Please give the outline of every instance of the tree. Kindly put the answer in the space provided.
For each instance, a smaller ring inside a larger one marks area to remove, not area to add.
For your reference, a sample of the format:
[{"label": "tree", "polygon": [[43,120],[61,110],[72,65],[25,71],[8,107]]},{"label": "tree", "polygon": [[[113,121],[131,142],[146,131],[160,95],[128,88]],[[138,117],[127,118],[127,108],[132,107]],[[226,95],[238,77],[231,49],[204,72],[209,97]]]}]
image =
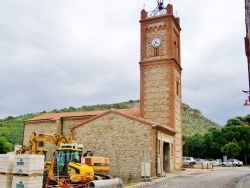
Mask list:
[{"label": "tree", "polygon": [[203,157],[204,145],[204,140],[203,135],[197,134],[196,134],[192,136],[187,138],[185,141],[185,143],[183,147],[184,151],[184,156],[190,156],[198,158],[202,158]]},{"label": "tree", "polygon": [[226,145],[222,147],[221,152],[225,154],[231,158],[234,158],[239,155],[239,153],[241,150],[240,146],[237,144],[235,140],[232,142],[230,142],[226,144]]},{"label": "tree", "polygon": [[213,143],[214,138],[213,140],[213,134],[210,132],[206,133],[205,133],[203,137],[204,142],[203,155],[204,157],[202,158],[213,158],[216,153],[217,153],[214,142]]},{"label": "tree", "polygon": [[13,145],[10,143],[6,141],[8,140],[4,137],[0,137],[0,154],[4,154],[8,152],[12,151]]},{"label": "tree", "polygon": [[250,125],[250,114],[248,114],[248,115],[244,117],[244,122],[248,125]]},{"label": "tree", "polygon": [[226,125],[224,126],[233,126],[244,125],[243,120],[242,122],[243,118],[237,117],[236,118],[232,118],[228,120]]}]

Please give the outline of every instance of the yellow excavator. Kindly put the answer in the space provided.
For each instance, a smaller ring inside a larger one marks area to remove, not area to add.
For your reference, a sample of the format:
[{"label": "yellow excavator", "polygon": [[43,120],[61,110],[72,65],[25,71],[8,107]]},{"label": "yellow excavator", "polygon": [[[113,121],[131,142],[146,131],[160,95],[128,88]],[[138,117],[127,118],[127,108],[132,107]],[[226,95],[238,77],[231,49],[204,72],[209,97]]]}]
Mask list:
[{"label": "yellow excavator", "polygon": [[[29,142],[29,146],[27,147],[24,146],[17,151],[16,150],[16,154],[21,154],[25,153],[34,154],[46,154],[47,150],[43,149],[43,147],[39,147],[45,142],[52,143],[58,146],[57,152],[54,156],[53,160],[49,161],[45,161],[44,180],[44,188],[51,188],[58,185],[62,188],[72,188],[70,187],[79,188],[85,187],[91,180],[98,179],[111,179],[111,176],[102,174],[101,172],[109,172],[109,159],[102,157],[95,157],[91,151],[83,152],[83,145],[77,143],[70,137],[54,134],[47,134],[43,133],[33,132],[30,136]],[[81,162],[84,161],[84,163]]]}]

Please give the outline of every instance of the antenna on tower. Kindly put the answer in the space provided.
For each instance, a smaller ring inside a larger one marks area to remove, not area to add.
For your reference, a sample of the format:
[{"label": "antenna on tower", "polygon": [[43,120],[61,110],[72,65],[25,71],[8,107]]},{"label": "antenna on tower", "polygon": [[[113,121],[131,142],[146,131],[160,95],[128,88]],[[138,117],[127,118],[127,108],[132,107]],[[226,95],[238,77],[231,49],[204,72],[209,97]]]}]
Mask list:
[{"label": "antenna on tower", "polygon": [[166,8],[164,6],[164,0],[157,0],[157,7],[151,12],[150,16],[158,16],[156,15],[166,14]]}]

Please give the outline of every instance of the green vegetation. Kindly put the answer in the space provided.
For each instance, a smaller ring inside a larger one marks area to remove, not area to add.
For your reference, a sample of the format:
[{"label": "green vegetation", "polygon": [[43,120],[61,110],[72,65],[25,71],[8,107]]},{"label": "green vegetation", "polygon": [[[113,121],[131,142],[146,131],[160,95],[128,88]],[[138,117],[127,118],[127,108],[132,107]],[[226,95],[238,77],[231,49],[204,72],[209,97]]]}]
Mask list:
[{"label": "green vegetation", "polygon": [[192,136],[196,134],[197,133],[201,134],[205,134],[207,132],[216,130],[221,129],[221,126],[210,120],[204,117],[199,110],[190,108],[187,104],[183,104],[183,136],[186,137]]},{"label": "green vegetation", "polygon": [[22,143],[23,125],[24,116],[20,116],[18,117],[7,117],[6,119],[2,120],[0,120],[0,137],[3,137],[7,139],[8,141],[9,142],[13,144],[20,144]]},{"label": "green vegetation", "polygon": [[[222,128],[221,126],[202,116],[201,112],[198,110],[190,108],[187,104],[183,104],[183,138],[185,142],[183,149],[183,155],[204,158],[222,158],[223,154],[226,154],[230,156],[237,156],[237,155],[250,157],[248,154],[249,153],[250,135],[250,128],[243,125],[249,124],[250,120],[250,115],[243,117],[238,117],[228,120],[227,125]],[[33,117],[46,113],[46,111],[36,113],[23,115],[16,117],[8,117],[0,121],[0,149],[2,148],[1,152],[7,152],[6,148],[12,147],[16,144],[22,144],[23,136],[23,121],[27,120]],[[49,112],[59,113],[60,112],[71,112],[88,111],[113,109],[118,109],[139,107],[139,100],[131,100],[127,102],[108,104],[101,104],[89,106],[83,106],[78,108],[72,107],[66,108],[59,110],[55,109]]]},{"label": "green vegetation", "polygon": [[8,140],[4,137],[0,137],[0,154],[4,154],[8,152],[12,151],[13,147],[13,145],[7,141]]},{"label": "green vegetation", "polygon": [[84,106],[77,108],[72,107],[66,108],[59,110],[54,109],[54,110],[50,112],[72,112],[89,111],[103,110],[114,109],[121,109],[130,108],[139,107],[139,100],[131,100],[127,102],[116,103],[110,104],[101,104],[88,106]]},{"label": "green vegetation", "polygon": [[250,134],[249,119],[249,115],[245,117],[239,117],[233,118],[228,120],[226,125],[223,128],[207,132],[203,134],[197,133],[191,136],[185,137],[185,143],[183,148],[183,152],[185,156],[191,156],[197,158],[206,158],[221,159],[223,155],[227,155],[230,158],[237,158],[249,164],[250,160]]},{"label": "green vegetation", "polygon": [[221,148],[221,152],[230,157],[230,158],[234,158],[239,155],[239,153],[241,150],[240,146],[239,146],[235,140],[232,142],[230,142],[226,144],[226,145]]},{"label": "green vegetation", "polygon": [[[18,144],[22,145],[23,136],[23,132],[24,128],[23,121],[27,120],[36,116],[46,113],[46,111],[45,111],[37,113],[21,115],[17,117],[14,117],[10,116],[4,119],[0,120],[0,138],[1,136],[7,139],[7,141],[13,145]],[[115,109],[131,108],[135,107],[139,107],[139,100],[131,100],[127,102],[126,102],[110,104],[105,104],[99,105],[101,104],[90,106],[84,106],[77,108],[72,107],[66,108],[59,110],[55,109],[49,112],[59,113],[62,112],[73,112],[86,111],[105,110],[114,108]]]},{"label": "green vegetation", "polygon": [[[220,128],[219,125],[207,119],[201,115],[193,114],[194,111],[198,111],[192,109],[187,105],[183,103],[183,132],[184,136],[190,136],[196,133],[203,133]],[[22,144],[23,136],[23,121],[27,120],[33,117],[46,113],[46,111],[37,113],[21,115],[17,117],[10,116],[0,121],[0,136],[5,137],[8,141],[14,145],[17,144]],[[72,107],[66,108],[59,110],[55,109],[49,112],[59,113],[62,112],[70,112],[91,111],[100,110],[115,109],[119,109],[139,107],[139,100],[130,100],[130,101],[118,103],[110,104],[101,104],[89,106],[83,106],[78,108]]]}]

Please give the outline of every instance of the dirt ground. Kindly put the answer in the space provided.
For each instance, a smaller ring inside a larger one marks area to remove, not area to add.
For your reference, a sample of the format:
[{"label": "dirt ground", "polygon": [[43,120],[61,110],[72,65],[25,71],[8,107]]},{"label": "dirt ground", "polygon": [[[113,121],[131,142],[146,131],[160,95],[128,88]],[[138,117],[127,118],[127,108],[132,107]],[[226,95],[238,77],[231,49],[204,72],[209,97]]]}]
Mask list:
[{"label": "dirt ground", "polygon": [[186,188],[235,188],[240,179],[245,177],[250,176],[250,167],[216,167],[213,169],[202,169],[204,170],[198,169],[187,169],[183,171],[175,172],[176,173],[167,174],[166,177],[154,179],[152,181],[138,182],[131,185],[124,185],[124,187],[129,188]]}]

